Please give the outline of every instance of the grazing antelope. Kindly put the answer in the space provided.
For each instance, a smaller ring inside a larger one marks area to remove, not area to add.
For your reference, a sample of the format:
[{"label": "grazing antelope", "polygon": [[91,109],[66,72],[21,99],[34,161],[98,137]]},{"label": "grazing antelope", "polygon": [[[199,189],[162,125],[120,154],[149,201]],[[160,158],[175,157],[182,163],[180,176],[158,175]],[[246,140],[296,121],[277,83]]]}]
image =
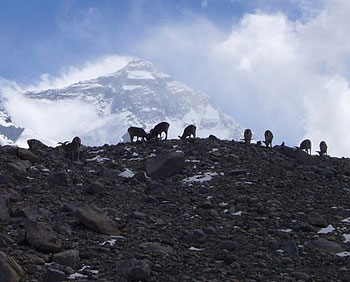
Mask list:
[{"label": "grazing antelope", "polygon": [[252,131],[250,129],[246,129],[244,132],[244,143],[248,145],[249,144],[251,143],[252,137]]},{"label": "grazing antelope", "polygon": [[307,151],[305,152],[311,155],[311,141],[308,139],[306,139],[302,141],[299,147],[299,149]]},{"label": "grazing antelope", "polygon": [[59,144],[62,144],[62,147],[67,154],[67,157],[72,160],[79,160],[80,154],[81,139],[78,137],[74,137],[72,141],[73,142],[66,141],[62,143],[63,142],[59,142]]},{"label": "grazing antelope", "polygon": [[135,137],[137,137],[136,141],[141,137],[143,141],[146,138],[147,134],[143,128],[135,127],[129,127],[128,131],[130,138],[130,142],[133,143],[134,136]]},{"label": "grazing antelope", "polygon": [[327,155],[327,149],[328,149],[327,145],[325,141],[321,141],[319,145],[320,151],[317,151],[317,154],[318,152],[320,156],[324,156]]},{"label": "grazing antelope", "polygon": [[192,124],[190,125],[189,125],[185,128],[183,133],[182,136],[177,136],[181,139],[186,139],[188,136],[190,139],[192,134],[194,139],[196,136],[196,126]]},{"label": "grazing antelope", "polygon": [[169,123],[165,122],[162,122],[158,124],[152,129],[151,128],[149,135],[148,133],[146,137],[147,141],[148,141],[152,140],[155,136],[156,137],[158,138],[159,135],[159,139],[161,139],[161,135],[164,131],[165,135],[165,139],[163,140],[166,140],[168,135]]},{"label": "grazing antelope", "polygon": [[266,130],[264,134],[265,140],[266,141],[262,141],[265,143],[266,147],[272,147],[273,134],[272,133],[270,130]]}]

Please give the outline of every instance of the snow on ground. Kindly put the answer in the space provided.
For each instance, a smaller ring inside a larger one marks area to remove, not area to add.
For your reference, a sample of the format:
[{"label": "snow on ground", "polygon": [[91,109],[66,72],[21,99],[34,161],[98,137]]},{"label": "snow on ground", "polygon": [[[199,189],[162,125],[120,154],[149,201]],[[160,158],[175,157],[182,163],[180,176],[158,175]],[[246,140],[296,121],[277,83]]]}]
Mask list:
[{"label": "snow on ground", "polygon": [[188,183],[198,182],[201,183],[205,182],[210,181],[213,177],[219,175],[215,172],[207,172],[205,173],[200,175],[196,175],[185,179],[182,181],[187,184]]},{"label": "snow on ground", "polygon": [[154,79],[153,75],[149,71],[139,70],[135,70],[131,71],[127,71],[128,77],[128,79]]},{"label": "snow on ground", "polygon": [[102,157],[99,155],[96,156],[92,158],[84,160],[88,162],[90,162],[95,161],[99,163],[103,163],[105,161],[110,160],[110,159],[106,157]]},{"label": "snow on ground", "polygon": [[52,140],[43,136],[41,136],[37,133],[29,129],[25,129],[22,133],[19,138],[16,142],[15,144],[19,147],[24,148],[28,148],[27,140],[30,139],[38,139],[45,144],[52,147],[55,147],[59,145],[57,141]]},{"label": "snow on ground", "polygon": [[345,238],[344,243],[349,243],[350,241],[350,234],[343,234],[344,238]]},{"label": "snow on ground", "polygon": [[327,234],[332,232],[336,229],[331,225],[326,226],[328,227],[323,228],[318,231],[318,234]]},{"label": "snow on ground", "polygon": [[134,176],[135,175],[132,171],[127,168],[126,169],[126,170],[118,175],[125,178],[130,178]]}]

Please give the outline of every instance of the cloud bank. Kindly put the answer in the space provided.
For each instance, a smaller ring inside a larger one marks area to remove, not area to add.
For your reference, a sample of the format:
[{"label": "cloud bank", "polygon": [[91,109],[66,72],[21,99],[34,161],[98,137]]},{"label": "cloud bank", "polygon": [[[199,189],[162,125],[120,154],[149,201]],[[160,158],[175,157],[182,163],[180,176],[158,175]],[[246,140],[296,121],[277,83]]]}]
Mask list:
[{"label": "cloud bank", "polygon": [[[298,145],[303,138],[312,138],[314,150],[318,149],[319,141],[324,140],[329,144],[329,152],[334,155],[350,155],[350,149],[347,145],[350,140],[350,133],[343,129],[350,127],[348,108],[350,108],[348,79],[350,71],[350,38],[346,35],[350,20],[346,12],[350,10],[350,2],[343,0],[331,0],[317,14],[299,21],[292,21],[284,13],[265,13],[258,11],[252,14],[245,14],[238,24],[233,26],[230,32],[224,32],[208,20],[198,17],[194,18],[190,23],[163,26],[152,32],[134,52],[157,63],[177,78],[209,94],[218,105],[244,125],[253,129],[256,133],[256,138],[261,139],[266,128],[275,131],[276,142],[286,141],[288,145]],[[311,8],[308,4],[308,16]]]}]

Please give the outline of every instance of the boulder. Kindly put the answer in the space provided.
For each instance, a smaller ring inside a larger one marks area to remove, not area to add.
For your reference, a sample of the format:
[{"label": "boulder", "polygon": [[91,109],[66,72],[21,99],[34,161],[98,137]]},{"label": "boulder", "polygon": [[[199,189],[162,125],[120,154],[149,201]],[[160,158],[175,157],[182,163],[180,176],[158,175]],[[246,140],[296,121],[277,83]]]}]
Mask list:
[{"label": "boulder", "polygon": [[333,241],[330,241],[323,238],[320,239],[312,240],[311,240],[304,243],[304,247],[311,250],[318,251],[324,254],[335,254],[339,253],[344,252],[344,250],[340,245]]},{"label": "boulder", "polygon": [[326,227],[329,225],[324,217],[324,216],[317,212],[310,212],[312,213],[308,214],[308,220],[311,225],[319,227]]},{"label": "boulder", "polygon": [[15,160],[17,161],[13,161],[8,164],[9,169],[14,173],[20,174],[24,174],[28,171],[26,170],[31,167],[31,162],[27,160]]},{"label": "boulder", "polygon": [[75,268],[77,265],[80,259],[79,256],[79,251],[77,250],[69,250],[65,251],[54,254],[52,261],[57,263],[61,265],[69,266],[73,268]]},{"label": "boulder", "polygon": [[24,272],[22,268],[10,257],[8,256],[4,253],[0,251],[0,281],[13,282],[17,282],[22,278],[20,277],[24,277]]},{"label": "boulder", "polygon": [[62,240],[58,238],[58,234],[49,227],[41,223],[36,222],[28,219],[24,223],[25,228],[26,232],[26,240],[29,245],[34,248],[41,252],[47,253],[50,252],[57,252],[61,250],[62,244]]},{"label": "boulder", "polygon": [[172,153],[165,153],[153,158],[149,159],[146,164],[146,171],[147,175],[154,179],[164,179],[182,173],[184,166],[184,154],[182,153],[170,152]]},{"label": "boulder", "polygon": [[2,221],[6,220],[10,218],[9,204],[9,200],[8,198],[4,196],[0,196],[0,221]]},{"label": "boulder", "polygon": [[131,259],[127,259],[129,260],[124,260],[117,262],[116,267],[122,274],[127,280],[127,281],[136,282],[142,281],[145,282],[150,280],[150,268],[148,263],[149,262],[145,260]]},{"label": "boulder", "polygon": [[34,153],[27,149],[19,148],[18,149],[17,154],[19,158],[21,158],[23,160],[27,160],[33,163],[34,162],[38,162],[39,160],[39,159]]},{"label": "boulder", "polygon": [[92,230],[101,233],[109,235],[119,235],[120,233],[119,228],[115,225],[114,221],[101,210],[98,208],[94,206],[84,206],[86,207],[79,208],[77,211],[77,216],[79,220],[83,225]]}]

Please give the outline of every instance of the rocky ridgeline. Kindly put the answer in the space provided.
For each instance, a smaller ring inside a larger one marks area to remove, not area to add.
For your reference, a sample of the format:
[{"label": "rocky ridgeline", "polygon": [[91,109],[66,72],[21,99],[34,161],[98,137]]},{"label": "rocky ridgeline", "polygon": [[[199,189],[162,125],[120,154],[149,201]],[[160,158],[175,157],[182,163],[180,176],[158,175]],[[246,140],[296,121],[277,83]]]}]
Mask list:
[{"label": "rocky ridgeline", "polygon": [[350,259],[349,255],[350,225],[350,161],[346,159],[310,156],[286,147],[266,148],[210,138],[183,141],[173,140],[150,143],[107,145],[100,147],[83,147],[80,162],[69,161],[61,148],[44,148],[33,152],[6,146],[0,148],[0,281],[199,281],[350,281]]}]

